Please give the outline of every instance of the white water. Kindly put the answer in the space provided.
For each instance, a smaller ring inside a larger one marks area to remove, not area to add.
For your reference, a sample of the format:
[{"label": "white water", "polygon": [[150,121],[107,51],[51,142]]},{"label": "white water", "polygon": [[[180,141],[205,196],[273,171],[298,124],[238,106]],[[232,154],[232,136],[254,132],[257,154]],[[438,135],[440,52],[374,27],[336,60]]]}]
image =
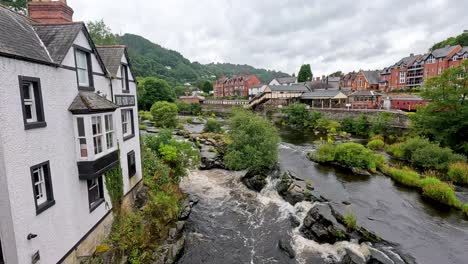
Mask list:
[{"label": "white water", "polygon": [[[260,253],[256,247],[260,239],[268,239],[268,237],[258,237],[249,235],[256,230],[260,230],[261,234],[268,232],[275,232],[275,230],[262,230],[266,224],[288,222],[291,214],[296,216],[302,222],[306,214],[315,204],[308,202],[302,202],[293,206],[284,200],[277,192],[275,188],[277,181],[269,179],[266,187],[259,193],[247,189],[240,180],[241,176],[246,172],[230,172],[222,170],[212,170],[208,171],[192,171],[181,183],[181,187],[184,191],[199,197],[202,202],[209,204],[209,217],[215,219],[223,219],[226,208],[236,213],[232,216],[247,222],[249,233],[244,230],[236,231],[242,239],[245,248],[250,249],[250,263],[254,264],[256,255]],[[359,245],[355,242],[339,242],[332,245],[328,244],[321,244],[305,238],[300,234],[299,227],[293,229],[290,225],[283,225],[291,229],[285,231],[290,235],[293,248],[296,253],[296,262],[302,264],[307,263],[308,256],[315,255],[320,255],[326,264],[330,260],[337,261],[341,260],[345,254],[345,248],[352,250],[357,254],[364,256],[370,255],[366,244]],[[262,255],[263,263],[279,263],[273,258],[269,259]],[[205,238],[211,234],[194,234]],[[275,216],[268,215],[273,207]]]}]

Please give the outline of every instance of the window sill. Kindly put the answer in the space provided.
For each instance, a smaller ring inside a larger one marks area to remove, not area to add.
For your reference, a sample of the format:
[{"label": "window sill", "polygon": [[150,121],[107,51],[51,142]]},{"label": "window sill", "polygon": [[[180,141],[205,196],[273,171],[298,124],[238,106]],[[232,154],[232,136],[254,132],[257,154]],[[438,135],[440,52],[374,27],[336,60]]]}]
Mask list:
[{"label": "window sill", "polygon": [[133,134],[125,136],[124,135],[123,140],[126,141],[136,136],[134,135],[136,134]]},{"label": "window sill", "polygon": [[24,124],[25,128],[25,130],[33,129],[38,128],[42,128],[47,126],[47,123],[44,121],[40,121],[38,122],[26,123]]},{"label": "window sill", "polygon": [[89,87],[87,86],[78,86],[78,90],[81,91],[95,91],[94,87],[90,86]]},{"label": "window sill", "polygon": [[105,198],[102,198],[100,199],[91,206],[90,204],[89,210],[90,208],[90,213],[91,213],[96,209],[102,204],[103,204],[105,200],[103,199]]},{"label": "window sill", "polygon": [[36,211],[36,215],[39,215],[40,214],[49,208],[55,205],[55,200],[50,200],[52,201],[47,201],[42,204],[38,206],[37,205]]}]

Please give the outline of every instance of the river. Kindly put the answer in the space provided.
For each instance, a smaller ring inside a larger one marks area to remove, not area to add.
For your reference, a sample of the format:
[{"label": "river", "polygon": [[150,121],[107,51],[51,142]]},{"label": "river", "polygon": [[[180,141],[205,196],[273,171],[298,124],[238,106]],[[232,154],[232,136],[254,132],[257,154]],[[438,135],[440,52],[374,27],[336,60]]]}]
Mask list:
[{"label": "river", "polygon": [[[281,199],[273,188],[275,182],[269,182],[268,186],[259,194],[249,190],[240,182],[241,172],[234,173],[222,170],[209,171],[194,171],[182,181],[181,186],[184,191],[199,198],[200,202],[194,207],[187,226],[187,242],[184,254],[178,263],[183,264],[211,263],[215,264],[248,263],[254,264],[269,263],[337,263],[343,255],[343,247],[355,247],[359,245],[348,242],[341,242],[334,245],[320,244],[303,238],[299,233],[298,228],[292,228],[289,219],[290,214],[298,215],[302,219],[304,215],[313,205],[306,201],[292,206]],[[383,176],[359,177],[338,169],[316,165],[306,158],[306,154],[314,149],[315,136],[288,130],[281,130],[282,142],[279,147],[279,161],[282,170],[291,172],[302,179],[310,179],[318,192],[331,201],[332,206],[342,213],[353,211],[357,217],[358,224],[376,233],[384,239],[400,245],[400,250],[414,257],[418,263],[431,264],[462,264],[468,262],[468,221],[464,220],[459,212],[436,207],[423,200],[418,192],[397,185],[389,178]],[[280,239],[290,240],[297,254],[296,259],[291,259],[277,247]],[[348,201],[351,205],[344,205],[342,201]]]}]

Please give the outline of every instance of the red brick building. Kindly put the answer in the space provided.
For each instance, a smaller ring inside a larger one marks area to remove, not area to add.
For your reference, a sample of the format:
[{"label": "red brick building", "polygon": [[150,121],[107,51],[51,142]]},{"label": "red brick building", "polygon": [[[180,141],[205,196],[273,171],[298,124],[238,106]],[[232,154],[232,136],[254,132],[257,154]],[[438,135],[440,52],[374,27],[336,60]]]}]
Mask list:
[{"label": "red brick building", "polygon": [[213,86],[214,92],[214,97],[218,98],[222,97],[237,96],[248,96],[248,90],[253,86],[261,84],[261,81],[254,75],[236,75],[230,78],[223,77],[219,79],[215,82]]},{"label": "red brick building", "polygon": [[457,53],[462,50],[462,47],[459,45],[455,46],[447,46],[443,48],[435,50],[428,54],[424,61],[424,77],[426,78],[436,76],[441,74],[445,70],[449,67],[449,58],[450,58]]},{"label": "red brick building", "polygon": [[362,71],[358,72],[352,84],[352,89],[356,91],[367,90],[378,90],[379,88],[379,81],[380,71],[376,70],[372,71]]},{"label": "red brick building", "polygon": [[464,47],[459,51],[455,54],[451,56],[448,60],[448,66],[451,67],[456,67],[460,65],[462,61],[467,60],[468,58],[468,46]]},{"label": "red brick building", "polygon": [[348,73],[341,78],[339,87],[342,88],[351,88],[352,86],[352,84],[356,77],[357,73],[353,71]]}]

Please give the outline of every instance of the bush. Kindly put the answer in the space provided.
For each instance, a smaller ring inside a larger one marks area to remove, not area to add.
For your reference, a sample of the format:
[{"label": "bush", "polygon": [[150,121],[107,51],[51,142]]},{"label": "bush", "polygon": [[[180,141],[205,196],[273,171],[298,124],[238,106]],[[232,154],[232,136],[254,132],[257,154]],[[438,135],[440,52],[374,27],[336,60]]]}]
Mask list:
[{"label": "bush", "polygon": [[176,104],[163,101],[159,101],[159,102],[154,103],[151,108],[151,113],[154,119],[155,123],[156,126],[166,128],[173,128],[177,127],[178,121],[177,117],[178,111]]},{"label": "bush", "polygon": [[312,159],[317,161],[318,162],[330,162],[335,160],[335,146],[331,144],[322,144],[317,148],[316,153],[310,153],[309,156]]},{"label": "bush", "polygon": [[147,130],[148,127],[145,125],[139,125],[139,130]]},{"label": "bush", "polygon": [[185,121],[187,124],[191,124],[193,122],[193,118],[191,117],[187,117],[186,119],[185,117]]},{"label": "bush", "polygon": [[220,133],[222,130],[220,123],[215,119],[213,118],[208,118],[207,122],[206,123],[203,131],[205,132],[216,133]]},{"label": "bush", "polygon": [[423,192],[423,195],[434,200],[444,204],[458,208],[462,207],[461,206],[461,203],[456,197],[454,189],[449,185],[446,183],[441,182],[437,183],[431,183],[427,184],[422,188]]},{"label": "bush", "polygon": [[351,230],[355,230],[357,227],[357,223],[356,216],[352,213],[347,213],[344,217],[344,222],[347,228]]},{"label": "bush", "polygon": [[464,162],[457,162],[450,165],[448,171],[448,175],[451,181],[462,184],[468,184],[468,163]]},{"label": "bush", "polygon": [[338,144],[335,149],[335,160],[345,165],[345,166],[363,169],[376,170],[376,158],[374,153],[360,144],[352,142],[348,142],[346,143]]},{"label": "bush", "polygon": [[152,120],[153,118],[150,112],[149,111],[145,111],[141,110],[143,111],[139,111],[139,116],[141,120]]},{"label": "bush", "polygon": [[383,141],[380,139],[374,139],[370,141],[369,141],[367,145],[368,148],[374,150],[379,150],[383,149],[385,145],[384,141]]},{"label": "bush", "polygon": [[263,167],[270,168],[276,164],[278,156],[278,152],[277,148],[279,143],[279,137],[275,127],[266,119],[244,109],[235,109],[229,121],[229,126],[230,130],[228,135],[231,141],[227,148],[224,158],[225,164],[229,169],[238,170],[259,167]]},{"label": "bush", "polygon": [[416,137],[407,140],[401,144],[402,158],[410,162],[413,152],[417,150],[425,147],[431,144],[430,141],[424,138]]},{"label": "bush", "polygon": [[461,161],[465,160],[463,156],[454,153],[448,148],[442,148],[437,145],[433,144],[429,144],[422,148],[416,149],[411,155],[410,163],[415,166],[426,169],[433,169],[443,171],[447,171],[449,164],[454,162]]},{"label": "bush", "polygon": [[389,153],[395,157],[401,159],[403,159],[404,155],[403,148],[403,143],[394,143],[396,144],[388,145],[385,147],[385,151]]},{"label": "bush", "polygon": [[468,203],[466,203],[462,206],[462,210],[465,215],[468,216]]}]

